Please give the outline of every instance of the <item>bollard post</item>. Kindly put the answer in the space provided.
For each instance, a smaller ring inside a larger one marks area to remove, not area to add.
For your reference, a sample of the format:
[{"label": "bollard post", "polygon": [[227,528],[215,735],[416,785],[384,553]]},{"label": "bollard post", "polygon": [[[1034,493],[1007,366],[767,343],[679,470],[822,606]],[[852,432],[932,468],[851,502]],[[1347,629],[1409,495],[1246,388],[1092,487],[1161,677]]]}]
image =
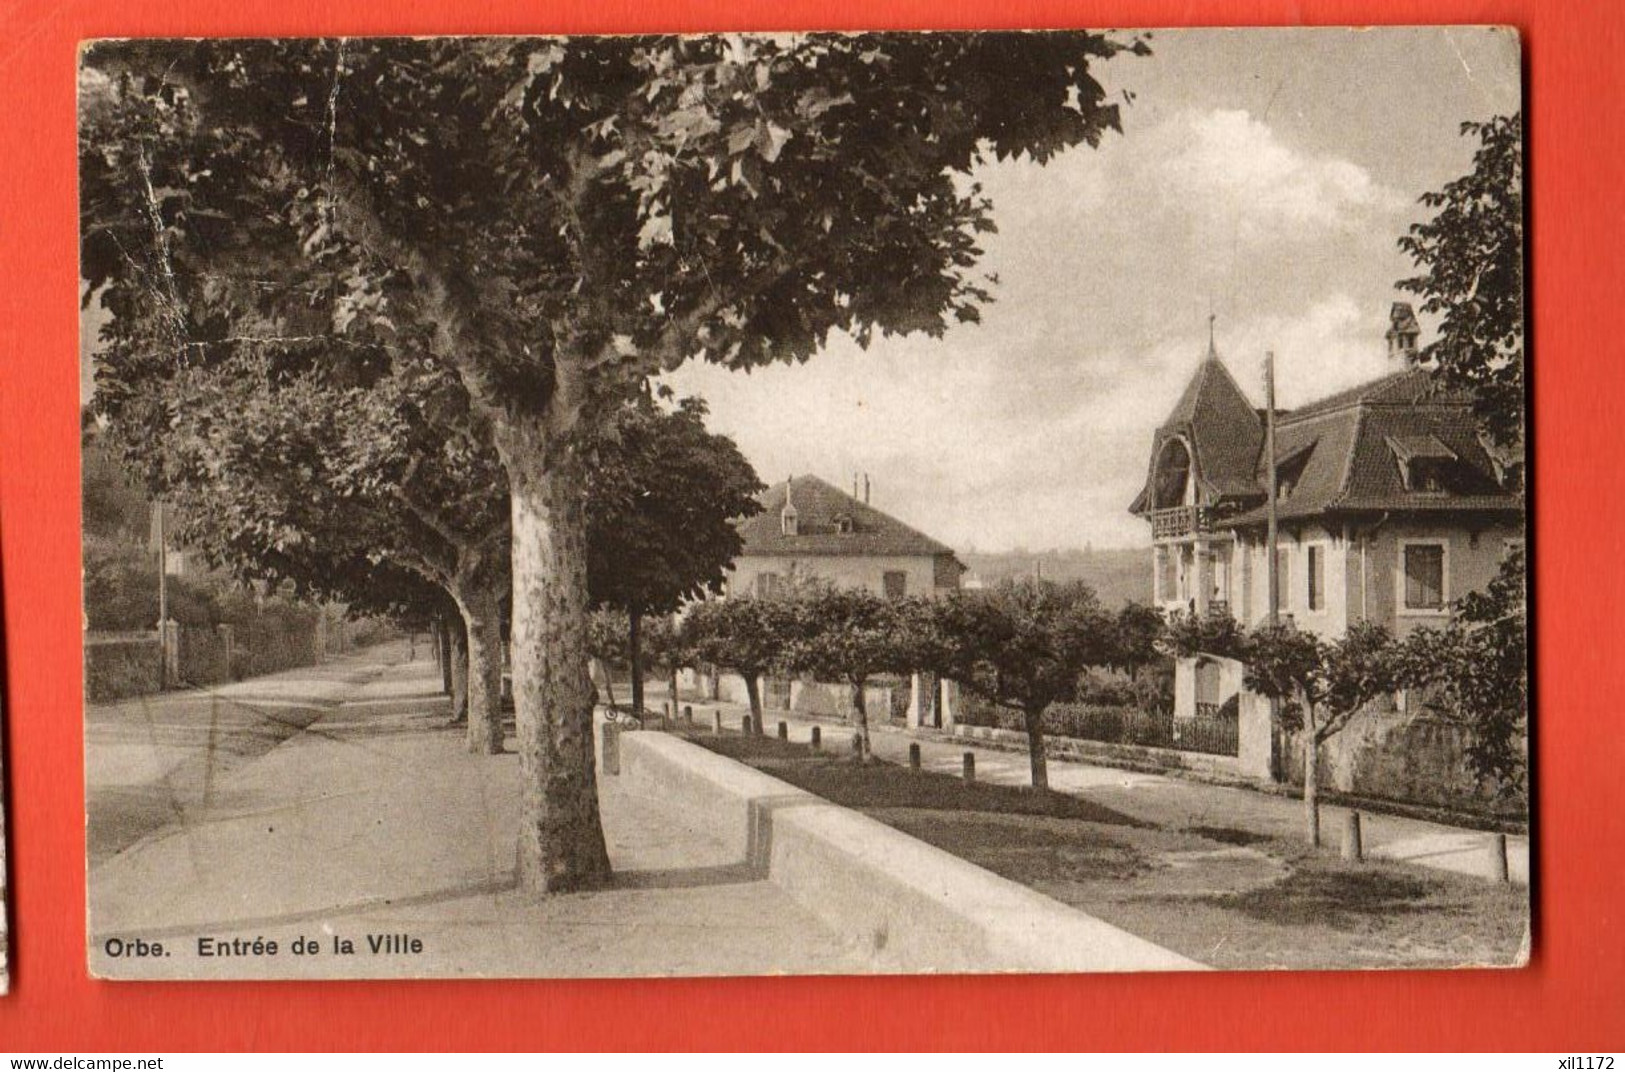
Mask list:
[{"label": "bollard post", "polygon": [[969,751],[963,752],[962,763],[962,774],[963,780],[967,783],[973,783],[975,780],[975,754]]},{"label": "bollard post", "polygon": [[1507,851],[1507,836],[1503,833],[1497,833],[1491,838],[1490,847],[1490,858],[1491,880],[1501,884],[1509,884],[1510,878]]},{"label": "bollard post", "polygon": [[911,742],[909,745],[909,765],[911,769],[917,771],[921,769],[921,749],[918,742]]},{"label": "bollard post", "polygon": [[606,721],[602,726],[601,764],[605,773],[611,775],[620,775],[619,737],[620,729],[618,724]]},{"label": "bollard post", "polygon": [[821,728],[817,726],[812,726],[810,736],[810,744],[812,749],[816,751],[821,750]]},{"label": "bollard post", "polygon": [[863,742],[861,733],[853,732],[851,739],[852,751],[856,754],[861,756],[863,749]]},{"label": "bollard post", "polygon": [[1363,860],[1363,844],[1361,815],[1358,811],[1350,810],[1345,816],[1342,835],[1341,858],[1345,860],[1358,861]]},{"label": "bollard post", "polygon": [[687,725],[692,726],[694,722],[694,713],[692,705],[684,705],[682,709],[683,720]]},{"label": "bollard post", "polygon": [[748,737],[752,731],[752,717],[748,714],[744,714],[741,720],[741,732]]},{"label": "bollard post", "polygon": [[777,724],[777,735],[780,740],[788,741],[789,735],[787,721],[780,720]]}]

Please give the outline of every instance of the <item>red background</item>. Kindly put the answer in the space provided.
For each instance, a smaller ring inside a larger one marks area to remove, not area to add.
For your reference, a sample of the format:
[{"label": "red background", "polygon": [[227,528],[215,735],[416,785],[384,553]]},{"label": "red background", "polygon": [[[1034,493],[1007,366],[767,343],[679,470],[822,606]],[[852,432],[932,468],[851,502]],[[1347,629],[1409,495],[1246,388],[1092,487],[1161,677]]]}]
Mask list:
[{"label": "red background", "polygon": [[[1177,2],[1173,0],[898,0],[684,4],[676,0],[586,0],[548,5],[503,0],[357,4],[310,0],[241,5],[210,0],[17,0],[0,14],[0,514],[7,668],[5,711],[11,854],[12,995],[0,1000],[0,1050],[892,1047],[1538,1049],[1590,1053],[1625,1046],[1625,751],[1617,608],[1625,603],[1619,532],[1624,522],[1618,380],[1625,311],[1619,264],[1625,166],[1624,4],[1523,0]],[[90,980],[85,968],[77,435],[78,390],[74,67],[76,42],[88,37],[840,28],[954,28],[1306,23],[1508,23],[1524,33],[1530,168],[1533,314],[1538,742],[1537,932],[1528,970],[1137,977],[780,978],[697,981],[114,984]]]}]

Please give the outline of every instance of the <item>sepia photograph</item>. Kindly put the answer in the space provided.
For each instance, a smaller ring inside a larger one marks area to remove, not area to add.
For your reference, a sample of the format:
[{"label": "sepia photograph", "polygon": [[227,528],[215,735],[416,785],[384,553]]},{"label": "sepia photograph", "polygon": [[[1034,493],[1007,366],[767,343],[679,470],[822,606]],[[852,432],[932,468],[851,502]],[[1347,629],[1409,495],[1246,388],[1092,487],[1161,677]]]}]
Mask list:
[{"label": "sepia photograph", "polygon": [[1531,957],[1523,117],[1520,39],[1509,27],[1414,27],[85,41],[77,57],[87,959],[94,977],[118,980],[454,978],[1514,968]]}]

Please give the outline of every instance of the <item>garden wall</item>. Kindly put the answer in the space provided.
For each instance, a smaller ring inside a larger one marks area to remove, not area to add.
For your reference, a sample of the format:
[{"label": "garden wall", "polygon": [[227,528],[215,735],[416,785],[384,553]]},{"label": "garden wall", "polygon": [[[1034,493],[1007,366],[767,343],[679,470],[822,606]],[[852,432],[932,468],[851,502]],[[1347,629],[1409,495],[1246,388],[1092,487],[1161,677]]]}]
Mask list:
[{"label": "garden wall", "polygon": [[[1236,757],[1121,743],[1112,743],[1045,735],[1045,752],[1048,757],[1081,762],[1148,770],[1191,771],[1226,778],[1241,778],[1241,770]],[[1014,751],[1027,751],[1027,736],[1024,731],[961,724],[954,727],[953,736]]]},{"label": "garden wall", "polygon": [[[1470,774],[1465,753],[1470,740],[1465,729],[1424,715],[1411,715],[1387,705],[1356,714],[1346,727],[1321,746],[1318,768],[1322,787],[1350,795],[1499,816],[1524,816],[1528,806],[1522,796],[1497,801],[1492,784],[1482,783]],[[1291,734],[1286,747],[1286,772],[1291,785],[1303,785],[1303,735]]]},{"label": "garden wall", "polygon": [[[855,715],[851,686],[839,684],[763,678],[761,696],[766,711],[786,710],[802,714],[848,719]],[[679,688],[687,699],[714,700],[744,705],[748,703],[744,679],[737,674],[723,674],[715,678],[715,695],[711,694],[710,679],[702,679],[685,670],[680,676]],[[909,685],[871,684],[865,689],[865,702],[869,718],[879,721],[903,717],[908,709]]]}]

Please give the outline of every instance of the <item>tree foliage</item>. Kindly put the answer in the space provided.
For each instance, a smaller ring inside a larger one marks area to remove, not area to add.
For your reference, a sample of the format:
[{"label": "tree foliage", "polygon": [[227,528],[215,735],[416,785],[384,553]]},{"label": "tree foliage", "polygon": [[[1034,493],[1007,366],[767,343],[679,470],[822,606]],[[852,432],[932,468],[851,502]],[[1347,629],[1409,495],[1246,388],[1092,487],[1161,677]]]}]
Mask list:
[{"label": "tree foliage", "polygon": [[671,613],[690,600],[721,591],[727,571],[744,544],[734,521],[757,514],[762,507],[755,497],[764,486],[732,440],[705,428],[706,404],[699,398],[684,399],[671,410],[664,409],[648,394],[615,413],[595,450],[588,486],[590,537],[588,547],[589,584],[595,601],[644,614]]},{"label": "tree foliage", "polygon": [[789,672],[816,680],[841,682],[851,687],[857,716],[861,758],[867,762],[872,756],[865,690],[870,677],[883,672],[907,672],[917,652],[907,633],[910,619],[899,603],[864,588],[815,586],[803,590],[790,600],[791,636],[783,660]]},{"label": "tree foliage", "polygon": [[121,41],[92,45],[83,63],[81,161],[85,282],[114,315],[115,348],[127,371],[108,383],[112,396],[140,405],[140,382],[154,369],[220,350],[324,340],[329,358],[364,368],[382,352],[425,353],[459,378],[482,436],[495,447],[508,481],[513,532],[513,647],[522,775],[521,880],[532,889],[564,889],[601,880],[609,865],[596,815],[586,640],[586,440],[650,375],[695,357],[737,369],[809,357],[837,330],[866,343],[878,334],[942,331],[978,316],[992,283],[975,271],[992,208],[973,180],[981,162],[1025,155],[1044,162],[1071,145],[1094,145],[1120,121],[1090,65],[1143,42],[1083,32],[484,39]]},{"label": "tree foliage", "polygon": [[1177,657],[1189,657],[1204,655],[1239,659],[1244,656],[1248,640],[1247,631],[1231,615],[1198,614],[1193,611],[1178,611],[1168,616],[1163,634],[1158,641],[1162,650]]},{"label": "tree foliage", "polygon": [[1481,425],[1493,440],[1506,447],[1522,447],[1524,420],[1524,179],[1521,112],[1484,121],[1462,123],[1461,133],[1478,139],[1472,171],[1421,197],[1422,204],[1435,211],[1431,219],[1414,224],[1399,243],[1422,273],[1399,282],[1399,287],[1423,297],[1422,311],[1441,316],[1438,337],[1418,352],[1419,362],[1436,370],[1444,385],[1472,389]]},{"label": "tree foliage", "polygon": [[1160,647],[1167,629],[1167,622],[1161,611],[1145,604],[1131,601],[1120,607],[1112,623],[1110,650],[1106,665],[1127,672],[1136,681],[1140,670],[1157,659],[1161,652]]},{"label": "tree foliage", "polygon": [[940,633],[949,639],[946,659],[941,671],[987,701],[1023,712],[1029,739],[1029,756],[1034,787],[1047,789],[1047,767],[1042,734],[1042,713],[1053,703],[1075,699],[1083,673],[1090,667],[1104,665],[1110,657],[1113,619],[1103,611],[1092,589],[1080,582],[1059,583],[1025,577],[939,602]]},{"label": "tree foliage", "polygon": [[755,731],[760,733],[763,712],[758,679],[770,671],[784,669],[791,646],[797,638],[797,616],[789,601],[780,599],[760,599],[747,597],[702,602],[691,607],[683,620],[684,645],[697,663],[739,675],[745,680]]},{"label": "tree foliage", "polygon": [[1302,730],[1304,742],[1304,798],[1308,839],[1312,844],[1319,845],[1318,767],[1319,745],[1344,728],[1354,713],[1382,695],[1392,693],[1399,684],[1399,660],[1393,638],[1384,626],[1367,620],[1352,623],[1341,638],[1329,642],[1289,624],[1265,626],[1248,633],[1241,652],[1245,662],[1244,683],[1252,691],[1275,701],[1282,730]]},{"label": "tree foliage", "polygon": [[1425,707],[1468,731],[1467,759],[1474,776],[1489,780],[1503,796],[1524,791],[1527,777],[1528,719],[1528,662],[1524,555],[1520,551],[1506,557],[1497,576],[1484,591],[1472,593],[1460,602],[1455,619],[1444,629],[1418,629],[1407,637],[1399,650],[1401,683],[1416,690]]}]

